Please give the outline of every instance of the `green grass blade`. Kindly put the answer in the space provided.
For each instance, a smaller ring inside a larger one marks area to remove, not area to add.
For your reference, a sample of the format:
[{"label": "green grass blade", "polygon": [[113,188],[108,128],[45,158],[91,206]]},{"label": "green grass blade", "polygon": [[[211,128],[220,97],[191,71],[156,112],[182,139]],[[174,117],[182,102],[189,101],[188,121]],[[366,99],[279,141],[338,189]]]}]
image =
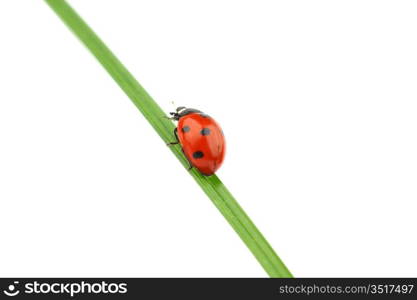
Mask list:
[{"label": "green grass blade", "polygon": [[[92,30],[70,6],[65,0],[45,0],[53,10],[69,28],[91,52],[118,84],[149,122],[165,143],[173,141],[174,139],[173,131],[175,127],[172,121],[164,118],[165,113],[143,88],[138,82],[109,49]],[[234,198],[216,175],[208,177],[203,176],[195,170],[191,170],[190,174],[196,181],[234,229],[256,258],[268,274],[272,277],[292,277],[290,272]],[[188,163],[181,151],[179,147],[168,147],[184,166],[188,168]]]}]

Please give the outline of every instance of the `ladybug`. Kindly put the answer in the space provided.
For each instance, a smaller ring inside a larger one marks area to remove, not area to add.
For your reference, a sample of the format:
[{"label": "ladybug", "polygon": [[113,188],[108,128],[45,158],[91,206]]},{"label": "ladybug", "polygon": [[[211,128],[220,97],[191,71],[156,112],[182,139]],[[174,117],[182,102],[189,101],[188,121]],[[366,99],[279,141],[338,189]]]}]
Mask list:
[{"label": "ladybug", "polygon": [[183,152],[190,164],[190,168],[195,167],[202,175],[209,176],[215,173],[220,167],[224,159],[225,153],[225,140],[222,129],[214,119],[200,111],[196,109],[182,107],[178,107],[175,112],[170,113],[172,117],[170,119],[178,121],[178,124],[174,131],[177,142],[167,143],[171,145],[181,144]]}]

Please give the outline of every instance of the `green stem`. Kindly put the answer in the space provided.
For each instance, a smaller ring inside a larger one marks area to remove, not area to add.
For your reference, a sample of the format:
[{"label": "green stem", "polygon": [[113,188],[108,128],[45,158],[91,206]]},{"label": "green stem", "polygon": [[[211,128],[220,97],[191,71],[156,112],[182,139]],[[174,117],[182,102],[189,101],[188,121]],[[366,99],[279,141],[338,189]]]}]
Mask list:
[{"label": "green stem", "polygon": [[[166,114],[163,111],[138,82],[109,49],[92,30],[70,6],[65,0],[45,0],[48,4],[62,20],[91,52],[118,84],[149,122],[165,143],[171,142],[174,138],[173,133],[175,126],[172,121],[165,118]],[[268,274],[272,277],[292,277],[290,272],[234,198],[216,175],[207,177],[202,175],[195,170],[191,170],[190,174],[196,181],[234,229],[256,258]],[[187,167],[187,162],[179,147],[168,147],[185,167]]]}]

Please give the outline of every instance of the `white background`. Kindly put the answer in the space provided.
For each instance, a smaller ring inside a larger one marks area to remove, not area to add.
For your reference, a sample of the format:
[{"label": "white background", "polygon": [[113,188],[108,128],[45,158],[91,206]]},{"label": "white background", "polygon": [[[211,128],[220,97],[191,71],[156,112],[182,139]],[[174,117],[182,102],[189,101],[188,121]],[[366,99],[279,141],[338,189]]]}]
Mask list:
[{"label": "white background", "polygon": [[[213,116],[221,123],[228,142],[228,154],[219,175],[295,276],[417,276],[416,208],[417,194],[417,87],[417,3],[412,1],[134,1],[72,0],[72,4],[162,107],[169,113],[178,104],[200,109]],[[218,211],[170,152],[130,101],[91,55],[42,1],[8,1],[0,1],[0,276],[266,276],[263,270]]]}]

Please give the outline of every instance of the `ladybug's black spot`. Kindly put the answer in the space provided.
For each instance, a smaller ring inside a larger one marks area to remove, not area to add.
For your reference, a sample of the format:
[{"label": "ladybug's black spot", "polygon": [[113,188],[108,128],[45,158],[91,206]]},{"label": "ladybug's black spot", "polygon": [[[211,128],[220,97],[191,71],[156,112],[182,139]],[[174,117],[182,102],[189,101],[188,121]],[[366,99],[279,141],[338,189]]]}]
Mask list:
[{"label": "ladybug's black spot", "polygon": [[197,151],[193,153],[193,158],[198,159],[199,159],[204,157],[204,153],[201,151]]},{"label": "ladybug's black spot", "polygon": [[209,135],[211,131],[210,130],[209,128],[204,128],[200,131],[201,135],[205,136]]},{"label": "ladybug's black spot", "polygon": [[189,126],[185,126],[181,129],[183,130],[181,131],[185,133],[190,131],[190,127]]},{"label": "ladybug's black spot", "polygon": [[210,116],[204,113],[200,113],[200,116],[204,118],[210,118]]}]

